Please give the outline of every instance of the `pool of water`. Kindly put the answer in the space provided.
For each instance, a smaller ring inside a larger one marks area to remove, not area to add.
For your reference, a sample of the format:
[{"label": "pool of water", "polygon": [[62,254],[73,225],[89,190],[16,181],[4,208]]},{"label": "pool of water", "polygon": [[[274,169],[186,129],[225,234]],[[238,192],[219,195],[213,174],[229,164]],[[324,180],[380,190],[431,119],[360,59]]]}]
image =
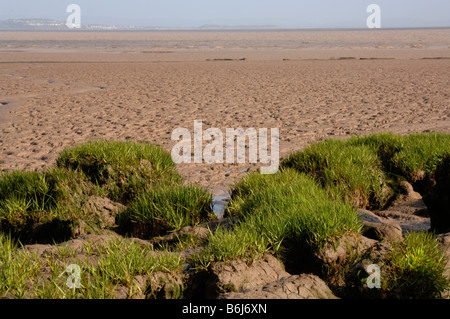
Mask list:
[{"label": "pool of water", "polygon": [[211,208],[218,218],[223,218],[223,215],[228,204],[231,198],[230,194],[228,193],[222,193],[224,194],[217,195],[213,195],[212,200]]}]

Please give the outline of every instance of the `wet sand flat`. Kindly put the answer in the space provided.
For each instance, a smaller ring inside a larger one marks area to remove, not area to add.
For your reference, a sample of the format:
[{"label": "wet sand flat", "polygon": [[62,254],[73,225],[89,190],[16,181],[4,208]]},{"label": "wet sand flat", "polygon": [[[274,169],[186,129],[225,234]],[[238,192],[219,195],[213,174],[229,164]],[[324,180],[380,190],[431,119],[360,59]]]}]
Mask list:
[{"label": "wet sand flat", "polygon": [[[326,138],[340,138],[386,131],[403,134],[428,131],[450,133],[450,29],[349,31],[195,32],[0,32],[0,170],[41,169],[53,165],[60,150],[81,142],[98,138],[145,141],[160,145],[170,152],[176,142],[171,140],[172,131],[182,126],[193,132],[194,120],[203,120],[203,130],[213,126],[225,132],[225,128],[280,128],[280,157],[314,142]],[[259,164],[180,164],[179,170],[189,181],[199,183],[217,193],[222,193],[235,181],[244,176],[243,170],[257,168]]]}]

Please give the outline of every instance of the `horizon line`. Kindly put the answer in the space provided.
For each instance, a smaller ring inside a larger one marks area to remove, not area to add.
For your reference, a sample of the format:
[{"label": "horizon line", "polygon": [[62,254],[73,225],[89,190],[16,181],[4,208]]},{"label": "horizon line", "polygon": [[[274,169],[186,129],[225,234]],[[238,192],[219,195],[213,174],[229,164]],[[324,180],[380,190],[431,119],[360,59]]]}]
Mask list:
[{"label": "horizon line", "polygon": [[[51,26],[38,26],[24,25],[30,29],[18,28],[2,28],[0,25],[0,31],[86,31],[145,31],[170,31],[174,30],[179,31],[242,31],[253,31],[270,30],[275,31],[304,30],[387,30],[410,29],[445,29],[450,28],[450,25],[423,26],[419,25],[415,26],[390,26],[373,29],[361,26],[289,26],[283,26],[268,24],[241,24],[237,25],[217,24],[204,24],[197,26],[140,26],[136,25],[87,23],[81,25],[81,28],[77,28],[64,30],[60,29],[56,26],[53,30]],[[48,18],[9,18],[7,19],[0,19],[0,23],[11,21],[44,20],[56,22],[64,25],[65,21]],[[100,29],[96,30],[88,29],[89,27],[93,27],[116,28],[114,29]]]}]

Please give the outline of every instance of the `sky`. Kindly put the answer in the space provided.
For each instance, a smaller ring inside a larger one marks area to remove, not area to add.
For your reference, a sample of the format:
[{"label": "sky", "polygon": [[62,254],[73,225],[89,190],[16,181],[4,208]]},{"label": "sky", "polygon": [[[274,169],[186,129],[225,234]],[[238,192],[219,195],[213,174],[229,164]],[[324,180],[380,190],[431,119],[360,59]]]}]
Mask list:
[{"label": "sky", "polygon": [[378,4],[381,9],[381,27],[437,27],[450,26],[450,0],[444,0],[127,0],[0,0],[0,20],[13,19],[47,18],[65,21],[70,14],[65,11],[69,4],[78,4],[81,9],[81,24],[90,24],[150,26],[173,27],[197,27],[205,25],[249,26],[264,25],[271,25],[286,28],[332,28],[336,27],[347,28],[364,28],[368,17],[367,8],[370,4]]}]

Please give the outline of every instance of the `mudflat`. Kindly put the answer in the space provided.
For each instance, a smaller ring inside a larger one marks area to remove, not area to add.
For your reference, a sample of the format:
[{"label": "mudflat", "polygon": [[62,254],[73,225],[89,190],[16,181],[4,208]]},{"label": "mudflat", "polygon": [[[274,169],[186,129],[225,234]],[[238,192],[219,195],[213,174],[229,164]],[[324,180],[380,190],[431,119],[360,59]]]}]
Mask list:
[{"label": "mudflat", "polygon": [[[39,170],[54,164],[56,157],[65,148],[87,140],[104,139],[144,141],[162,146],[169,152],[177,142],[171,139],[172,132],[181,126],[193,132],[194,120],[203,120],[203,130],[213,127],[225,132],[226,128],[280,128],[280,157],[300,149],[312,142],[326,138],[344,138],[386,131],[403,134],[428,131],[450,133],[450,29],[410,29],[406,30],[210,31],[110,32],[0,32],[0,170],[9,171],[17,169]],[[192,164],[179,164],[178,170],[189,182],[198,183],[217,193],[222,193],[249,170],[256,170],[259,164]]]}]

